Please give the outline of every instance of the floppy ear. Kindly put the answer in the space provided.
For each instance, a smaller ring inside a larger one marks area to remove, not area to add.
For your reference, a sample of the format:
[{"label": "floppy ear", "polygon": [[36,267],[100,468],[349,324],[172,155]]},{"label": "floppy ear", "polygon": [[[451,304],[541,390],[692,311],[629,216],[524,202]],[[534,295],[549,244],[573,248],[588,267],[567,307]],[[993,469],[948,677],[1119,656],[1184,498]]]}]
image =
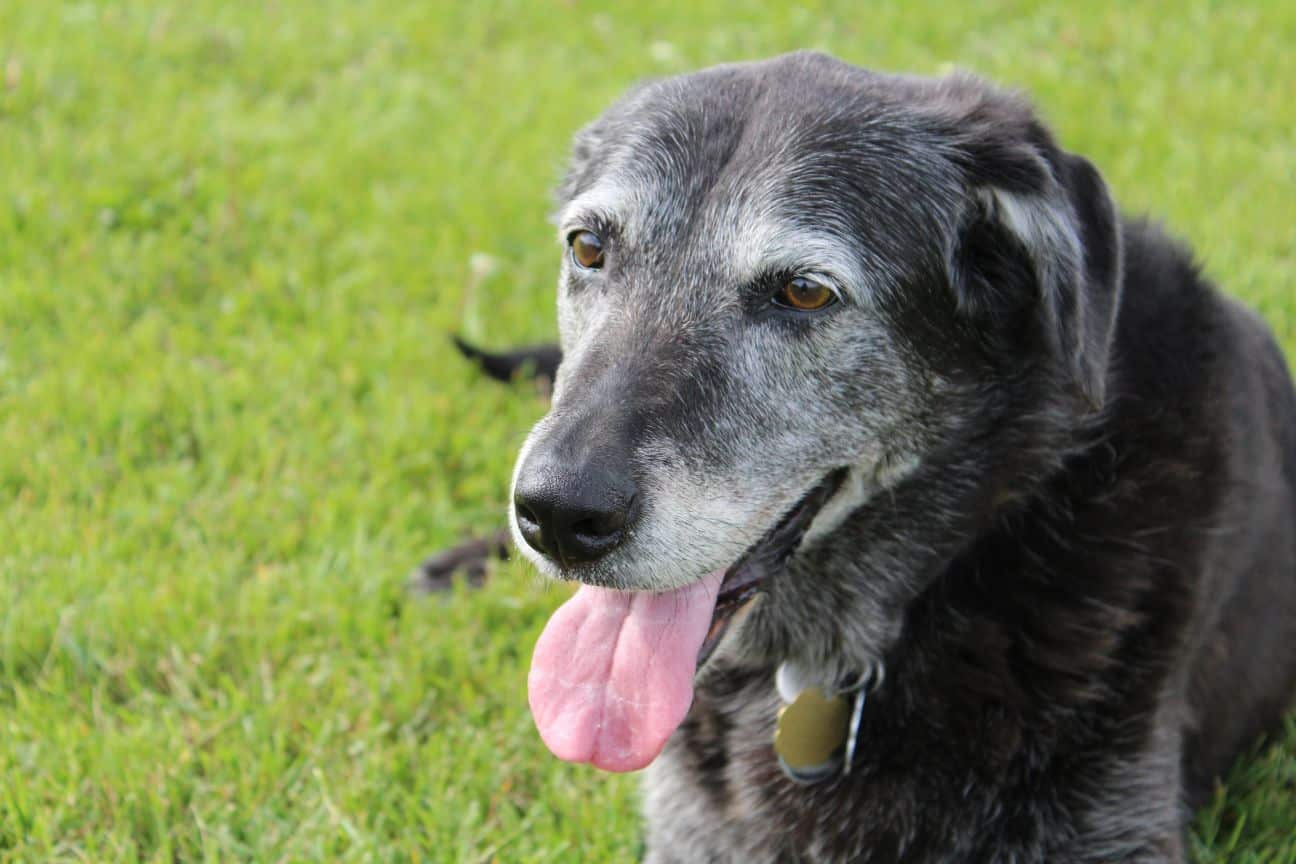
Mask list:
[{"label": "floppy ear", "polygon": [[951,262],[951,280],[959,308],[977,319],[1016,325],[1033,308],[1035,329],[1079,393],[1097,410],[1103,405],[1108,362],[1121,289],[1121,244],[1116,212],[1101,176],[1087,160],[1057,150],[1039,125],[1032,124],[1036,140],[982,140],[969,156],[974,198],[958,231]]},{"label": "floppy ear", "polygon": [[1123,283],[1121,238],[1117,213],[1101,175],[1089,161],[1080,156],[1061,154],[1061,184],[1073,211],[1082,253],[1081,270],[1073,283],[1076,287],[1055,312],[1055,326],[1073,361],[1072,368],[1084,394],[1095,408],[1101,407],[1105,397],[1105,383]]}]

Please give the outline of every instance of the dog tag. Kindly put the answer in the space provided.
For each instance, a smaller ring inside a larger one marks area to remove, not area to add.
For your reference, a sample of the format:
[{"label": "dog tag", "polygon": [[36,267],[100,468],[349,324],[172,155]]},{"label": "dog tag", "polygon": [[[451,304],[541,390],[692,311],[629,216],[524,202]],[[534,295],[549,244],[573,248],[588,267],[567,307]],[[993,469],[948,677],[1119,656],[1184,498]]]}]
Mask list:
[{"label": "dog tag", "polygon": [[779,710],[774,740],[774,748],[779,758],[780,767],[789,778],[800,783],[814,783],[838,772],[842,764],[842,751],[848,737],[853,704],[841,696],[827,697],[816,687],[810,687],[801,692],[793,702]]}]

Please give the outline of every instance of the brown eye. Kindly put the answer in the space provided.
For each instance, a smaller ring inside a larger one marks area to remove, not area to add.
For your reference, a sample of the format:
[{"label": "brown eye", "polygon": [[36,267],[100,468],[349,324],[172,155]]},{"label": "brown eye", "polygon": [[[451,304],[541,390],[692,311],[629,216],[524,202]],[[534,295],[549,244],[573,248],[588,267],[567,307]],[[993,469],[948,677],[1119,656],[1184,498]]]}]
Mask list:
[{"label": "brown eye", "polygon": [[772,301],[777,305],[803,311],[813,311],[827,307],[837,299],[832,289],[822,283],[803,277],[795,277],[784,284]]},{"label": "brown eye", "polygon": [[603,242],[597,235],[590,231],[582,230],[573,233],[570,237],[570,244],[573,261],[580,267],[586,269],[599,269],[603,266],[604,260]]}]

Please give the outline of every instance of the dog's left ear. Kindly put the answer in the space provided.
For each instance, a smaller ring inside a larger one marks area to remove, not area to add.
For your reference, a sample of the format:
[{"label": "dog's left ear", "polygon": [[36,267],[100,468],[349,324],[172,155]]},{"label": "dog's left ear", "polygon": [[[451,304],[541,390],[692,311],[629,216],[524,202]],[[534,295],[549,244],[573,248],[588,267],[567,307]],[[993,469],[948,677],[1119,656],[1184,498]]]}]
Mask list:
[{"label": "dog's left ear", "polygon": [[967,151],[973,202],[958,232],[950,271],[958,305],[963,310],[994,317],[996,304],[1005,303],[1018,308],[1023,300],[1037,311],[1036,324],[1051,352],[1078,392],[1096,410],[1103,405],[1109,356],[1121,290],[1121,243],[1116,211],[1100,174],[1086,159],[1062,152],[1038,123],[1031,121],[1025,132],[1006,140],[1002,126],[981,137]]}]

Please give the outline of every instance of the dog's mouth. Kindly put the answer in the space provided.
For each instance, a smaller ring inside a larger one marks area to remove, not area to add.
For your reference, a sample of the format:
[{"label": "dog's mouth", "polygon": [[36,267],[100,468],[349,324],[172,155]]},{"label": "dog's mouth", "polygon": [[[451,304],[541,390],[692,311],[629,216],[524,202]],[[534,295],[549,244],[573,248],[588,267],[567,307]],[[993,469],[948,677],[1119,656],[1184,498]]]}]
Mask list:
[{"label": "dog's mouth", "polygon": [[732,624],[770,578],[778,574],[800,544],[814,518],[841,485],[847,470],[838,469],[827,475],[732,565],[678,589],[664,592],[620,591],[585,584],[553,615],[537,643],[528,682],[529,702],[542,739],[557,757],[616,771],[638,770],[653,760],[691,707],[694,672],[713,654]]},{"label": "dog's mouth", "polygon": [[710,625],[699,652],[697,668],[704,665],[724,638],[737,613],[750,603],[767,580],[779,572],[799,546],[815,517],[841,486],[847,469],[838,469],[828,475],[799,501],[783,518],[726,570],[720,586]]}]

